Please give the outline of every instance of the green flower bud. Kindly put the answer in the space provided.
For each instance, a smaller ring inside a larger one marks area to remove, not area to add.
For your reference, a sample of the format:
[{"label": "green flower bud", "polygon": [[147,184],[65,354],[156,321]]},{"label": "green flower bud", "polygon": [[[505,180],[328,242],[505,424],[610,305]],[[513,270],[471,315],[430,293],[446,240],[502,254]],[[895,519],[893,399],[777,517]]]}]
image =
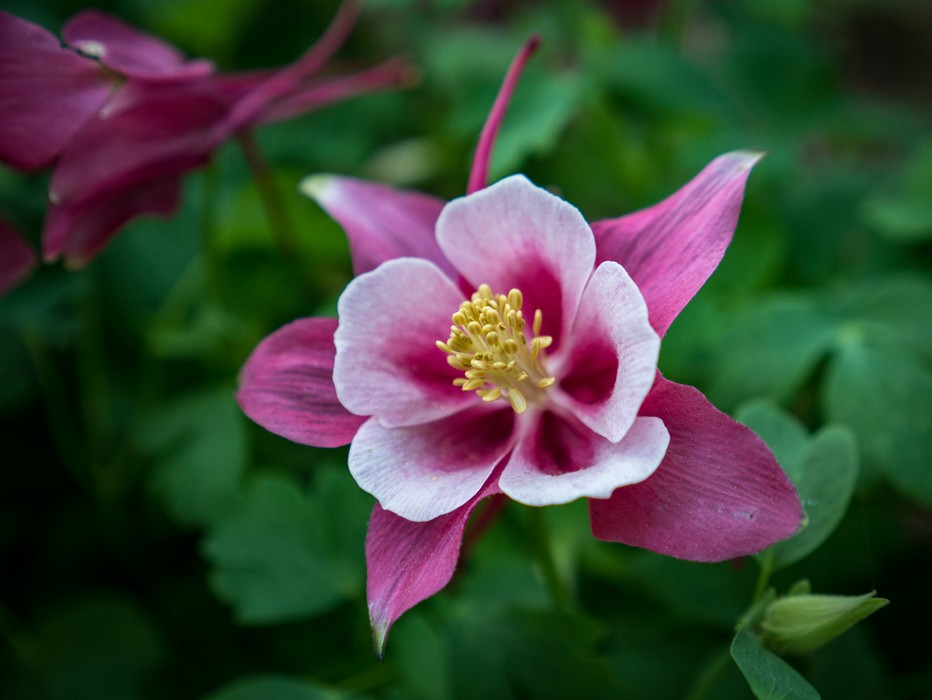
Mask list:
[{"label": "green flower bud", "polygon": [[840,635],[853,625],[887,604],[889,600],[874,597],[874,592],[859,596],[823,595],[806,593],[804,588],[794,588],[792,593],[771,603],[764,612],[760,624],[761,640],[779,654],[809,654]]}]

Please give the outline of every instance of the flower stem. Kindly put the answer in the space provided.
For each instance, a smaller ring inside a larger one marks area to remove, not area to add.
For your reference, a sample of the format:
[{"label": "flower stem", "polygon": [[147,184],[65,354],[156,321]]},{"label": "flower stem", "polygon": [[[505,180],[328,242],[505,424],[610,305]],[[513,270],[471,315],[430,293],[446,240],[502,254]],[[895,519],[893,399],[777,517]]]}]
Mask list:
[{"label": "flower stem", "polygon": [[263,206],[267,215],[275,243],[283,257],[289,258],[297,252],[298,248],[296,235],[275,178],[274,174],[251,131],[243,130],[237,134],[237,141],[253,176]]},{"label": "flower stem", "polygon": [[690,690],[688,694],[684,696],[686,700],[704,700],[711,692],[731,661],[730,649],[725,649],[714,657],[712,659],[698,678]]},{"label": "flower stem", "polygon": [[675,46],[680,46],[693,9],[693,0],[671,0],[666,4],[661,21],[661,35],[668,41]]},{"label": "flower stem", "polygon": [[543,508],[531,507],[527,509],[530,523],[530,532],[538,564],[545,583],[557,608],[564,611],[571,611],[574,607],[573,598],[569,586],[566,581],[561,575],[557,567],[546,517]]},{"label": "flower stem", "polygon": [[767,550],[759,560],[760,570],[752,601],[752,605],[758,603],[762,598],[766,590],[772,573],[774,569],[773,564],[773,554],[771,550]]}]

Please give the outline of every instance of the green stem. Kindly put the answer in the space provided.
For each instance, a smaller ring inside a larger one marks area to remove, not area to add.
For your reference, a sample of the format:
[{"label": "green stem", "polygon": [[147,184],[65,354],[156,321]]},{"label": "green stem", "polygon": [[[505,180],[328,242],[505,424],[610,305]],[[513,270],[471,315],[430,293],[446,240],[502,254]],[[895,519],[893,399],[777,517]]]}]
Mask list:
[{"label": "green stem", "polygon": [[535,507],[531,507],[527,509],[530,526],[531,537],[542,576],[556,607],[567,612],[574,608],[573,598],[568,585],[564,578],[559,573],[553,551],[552,543],[544,509]]},{"label": "green stem", "polygon": [[281,254],[287,258],[293,256],[298,250],[297,239],[283,199],[276,183],[274,174],[251,131],[245,130],[236,135],[238,142],[253,176],[259,195],[268,217],[274,240]]},{"label": "green stem", "polygon": [[760,601],[767,589],[768,584],[774,569],[773,564],[773,551],[767,550],[759,561],[760,571],[756,585],[752,601],[752,606]]},{"label": "green stem", "polygon": [[731,661],[730,649],[726,649],[715,656],[709,663],[685,697],[685,700],[704,700],[714,688],[723,673],[728,667]]}]

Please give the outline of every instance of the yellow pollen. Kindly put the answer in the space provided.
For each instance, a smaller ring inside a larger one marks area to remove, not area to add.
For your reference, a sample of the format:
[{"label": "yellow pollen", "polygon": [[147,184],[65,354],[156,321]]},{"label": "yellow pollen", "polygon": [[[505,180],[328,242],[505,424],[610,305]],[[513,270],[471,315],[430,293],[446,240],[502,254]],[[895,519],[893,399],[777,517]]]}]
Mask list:
[{"label": "yellow pollen", "polygon": [[463,391],[475,391],[484,403],[505,399],[517,414],[527,410],[528,403],[541,397],[546,389],[555,384],[556,378],[547,373],[543,363],[545,349],[553,343],[552,336],[540,335],[543,321],[540,309],[534,311],[530,343],[525,333],[525,322],[522,312],[523,296],[519,289],[511,289],[507,295],[493,294],[490,285],[482,284],[469,300],[463,302],[453,316],[449,339],[445,342],[438,340],[436,346],[447,354],[447,361],[453,367],[464,372],[464,377],[453,380],[453,384]]}]

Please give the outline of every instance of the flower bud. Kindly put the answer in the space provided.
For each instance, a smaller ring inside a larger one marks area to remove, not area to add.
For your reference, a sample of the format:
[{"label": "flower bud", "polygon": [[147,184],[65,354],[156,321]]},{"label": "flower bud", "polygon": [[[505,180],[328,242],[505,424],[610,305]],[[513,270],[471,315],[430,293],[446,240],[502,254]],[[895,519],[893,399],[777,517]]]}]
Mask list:
[{"label": "flower bud", "polygon": [[771,603],[764,612],[760,623],[761,637],[765,644],[780,654],[804,654],[811,653],[840,635],[853,625],[888,603],[887,599],[874,597],[874,592],[859,596],[823,595],[800,592],[790,594]]}]

